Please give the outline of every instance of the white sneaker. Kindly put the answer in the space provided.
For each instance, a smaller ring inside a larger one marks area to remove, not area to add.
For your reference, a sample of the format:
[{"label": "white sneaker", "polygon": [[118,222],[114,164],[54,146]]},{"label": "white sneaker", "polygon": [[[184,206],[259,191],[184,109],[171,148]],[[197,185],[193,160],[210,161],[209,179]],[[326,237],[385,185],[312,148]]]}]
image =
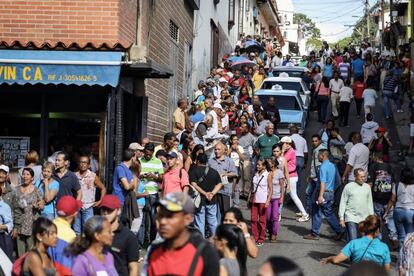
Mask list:
[{"label": "white sneaker", "polygon": [[301,217],[304,215],[300,212],[296,213],[295,212],[296,217]]},{"label": "white sneaker", "polygon": [[401,109],[397,110],[397,113],[403,113],[403,111],[404,110]]},{"label": "white sneaker", "polygon": [[309,221],[310,218],[308,214],[306,214],[296,220],[299,222],[305,222]]}]

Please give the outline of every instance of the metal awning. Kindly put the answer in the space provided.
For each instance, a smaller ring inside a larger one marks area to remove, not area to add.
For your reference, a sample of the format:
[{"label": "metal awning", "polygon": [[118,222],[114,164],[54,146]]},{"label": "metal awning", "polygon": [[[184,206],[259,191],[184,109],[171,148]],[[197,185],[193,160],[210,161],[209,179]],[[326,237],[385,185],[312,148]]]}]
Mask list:
[{"label": "metal awning", "polygon": [[98,85],[103,86],[108,85],[114,87],[118,86],[123,53],[119,52],[89,51],[55,51],[33,50],[0,50],[0,83],[15,84],[64,84],[69,85],[73,84],[78,85]]},{"label": "metal awning", "polygon": [[130,62],[122,67],[122,75],[125,76],[135,77],[142,78],[168,78],[174,75],[174,73],[171,69],[156,62],[152,60],[148,60],[145,62]]}]

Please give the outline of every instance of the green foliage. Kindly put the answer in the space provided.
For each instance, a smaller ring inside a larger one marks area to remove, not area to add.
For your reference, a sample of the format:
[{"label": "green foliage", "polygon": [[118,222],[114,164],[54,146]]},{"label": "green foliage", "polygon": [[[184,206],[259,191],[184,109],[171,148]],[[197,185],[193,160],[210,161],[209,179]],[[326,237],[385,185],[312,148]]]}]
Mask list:
[{"label": "green foliage", "polygon": [[307,39],[306,45],[308,48],[317,49],[321,49],[323,45],[323,42],[321,38],[313,37],[311,37]]},{"label": "green foliage", "polygon": [[320,29],[316,27],[316,24],[308,17],[305,14],[301,13],[295,13],[293,19],[293,24],[300,24],[302,31],[303,32],[305,37],[316,38],[320,38],[321,34]]}]

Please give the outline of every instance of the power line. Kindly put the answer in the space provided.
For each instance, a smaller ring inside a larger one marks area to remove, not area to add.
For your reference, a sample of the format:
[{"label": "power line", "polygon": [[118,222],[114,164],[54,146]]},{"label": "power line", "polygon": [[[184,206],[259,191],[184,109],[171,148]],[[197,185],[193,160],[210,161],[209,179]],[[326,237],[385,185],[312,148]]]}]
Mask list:
[{"label": "power line", "polygon": [[365,5],[362,5],[354,9],[348,11],[340,15],[338,15],[329,19],[320,21],[316,22],[318,23],[323,23],[335,20],[336,19],[349,15],[349,13],[353,12],[363,7]]}]

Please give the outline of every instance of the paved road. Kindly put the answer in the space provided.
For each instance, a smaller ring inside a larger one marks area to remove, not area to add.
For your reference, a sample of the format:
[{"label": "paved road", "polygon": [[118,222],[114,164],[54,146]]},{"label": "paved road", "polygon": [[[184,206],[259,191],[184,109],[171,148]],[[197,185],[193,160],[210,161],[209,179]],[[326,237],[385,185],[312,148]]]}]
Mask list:
[{"label": "paved road", "polygon": [[[259,256],[254,260],[249,258],[247,266],[249,275],[256,275],[260,266],[269,256],[276,255],[284,256],[293,259],[304,269],[305,275],[340,275],[350,264],[336,265],[329,264],[325,265],[320,264],[320,259],[338,253],[345,244],[345,241],[338,242],[328,238],[334,234],[325,221],[321,229],[321,237],[319,241],[309,241],[303,239],[303,235],[309,233],[311,226],[311,222],[300,223],[295,221],[295,212],[299,212],[293,204],[286,206],[283,210],[283,216],[280,228],[280,232],[277,243],[271,244],[266,242],[260,249]],[[351,104],[350,127],[340,127],[341,136],[346,140],[351,131],[359,131],[363,122],[363,118],[357,118],[354,103]],[[385,125],[390,131],[392,141],[398,140],[398,136],[393,129],[393,121],[384,121],[379,103],[376,111],[375,120],[381,125]],[[311,141],[310,137],[324,126],[316,121],[317,113],[312,111],[309,124],[305,134],[307,141]],[[243,208],[244,218],[250,218],[250,212],[247,208]],[[304,193],[305,185],[302,184],[301,199],[304,199]],[[396,253],[392,252],[392,259],[394,263],[396,260]],[[307,177],[309,169],[306,169],[303,176]],[[397,148],[400,143],[397,142]],[[310,150],[310,143],[308,145]]]}]

